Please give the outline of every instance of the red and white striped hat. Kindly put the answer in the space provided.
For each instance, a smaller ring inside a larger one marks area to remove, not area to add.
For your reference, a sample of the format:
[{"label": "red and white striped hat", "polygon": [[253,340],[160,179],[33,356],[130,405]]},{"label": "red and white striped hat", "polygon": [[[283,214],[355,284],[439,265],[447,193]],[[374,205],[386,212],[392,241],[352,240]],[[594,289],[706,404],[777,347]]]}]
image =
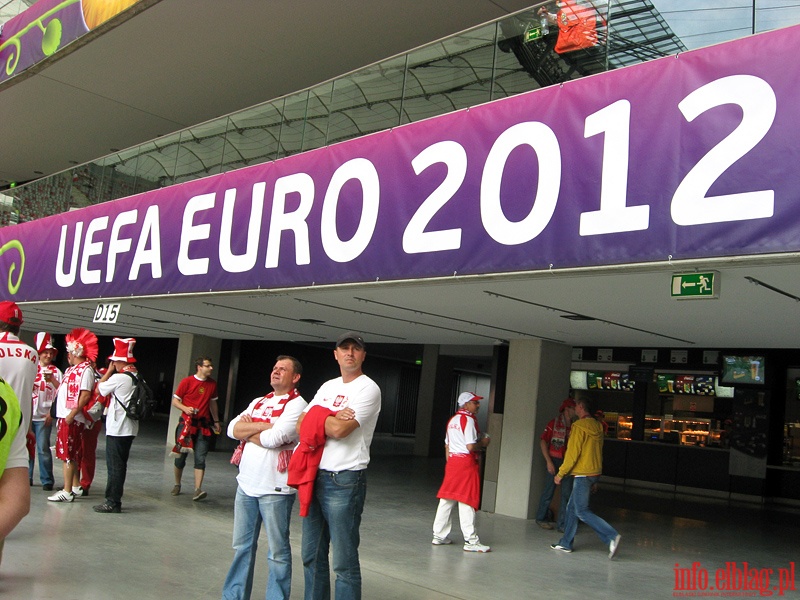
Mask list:
[{"label": "red and white striped hat", "polygon": [[35,337],[35,345],[36,349],[39,354],[47,350],[53,350],[57,353],[57,350],[52,343],[52,338],[50,334],[46,332],[38,332]]},{"label": "red and white striped hat", "polygon": [[133,355],[133,348],[136,343],[136,338],[113,338],[114,346],[114,353],[108,357],[108,361],[122,361],[128,363],[135,363],[136,359]]}]

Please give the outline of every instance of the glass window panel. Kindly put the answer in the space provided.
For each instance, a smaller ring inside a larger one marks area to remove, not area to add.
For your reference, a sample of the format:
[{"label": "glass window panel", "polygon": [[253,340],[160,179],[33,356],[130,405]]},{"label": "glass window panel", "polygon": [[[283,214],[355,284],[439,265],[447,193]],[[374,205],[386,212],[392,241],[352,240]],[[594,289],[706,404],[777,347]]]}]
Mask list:
[{"label": "glass window panel", "polygon": [[402,99],[405,57],[398,57],[371,66],[334,82],[328,137],[328,144],[393,127],[400,123],[399,113]]},{"label": "glass window panel", "polygon": [[316,86],[309,91],[308,103],[306,115],[306,122],[303,134],[302,150],[306,151],[324,146],[326,143],[326,138],[328,126],[330,98],[333,86],[333,82],[329,82],[322,85]]},{"label": "glass window panel", "polygon": [[104,180],[106,167],[102,166],[97,162],[92,162],[71,169],[73,185],[72,188],[72,196],[82,195],[87,198],[90,204],[98,204],[106,201],[110,198],[104,185]]},{"label": "glass window panel", "polygon": [[180,145],[177,158],[175,176],[175,181],[186,181],[192,178],[204,177],[210,174],[221,165],[225,146],[225,130],[227,123],[227,119],[218,119],[181,132]]},{"label": "glass window panel", "polygon": [[279,154],[278,158],[287,156],[298,153],[302,150],[302,144],[309,93],[307,91],[286,97],[284,108],[284,120],[282,124],[279,141],[280,145]]},{"label": "glass window panel", "polygon": [[231,170],[231,165],[240,165],[233,168],[266,162],[276,159],[279,154],[279,142],[283,113],[284,99],[260,105],[235,114],[231,115],[226,138],[226,144],[223,160],[225,170]]},{"label": "glass window panel", "polygon": [[15,220],[20,223],[31,221],[50,215],[68,211],[71,207],[71,179],[72,175],[70,171],[66,171],[47,178],[41,179],[20,187],[11,189],[6,193],[14,197],[13,212],[9,216],[9,221]]},{"label": "glass window panel", "polygon": [[756,32],[760,32],[767,31],[783,27],[800,22],[800,1],[796,0],[755,0],[756,9],[755,24]]},{"label": "glass window panel", "polygon": [[17,208],[17,200],[13,196],[0,193],[0,227],[4,226],[13,225],[19,223],[19,212]]},{"label": "glass window panel", "polygon": [[[752,32],[752,0],[733,2],[726,0],[695,0],[689,3],[681,0],[657,0],[654,4],[671,29],[690,50],[742,37]],[[612,3],[612,13],[615,8]]]}]

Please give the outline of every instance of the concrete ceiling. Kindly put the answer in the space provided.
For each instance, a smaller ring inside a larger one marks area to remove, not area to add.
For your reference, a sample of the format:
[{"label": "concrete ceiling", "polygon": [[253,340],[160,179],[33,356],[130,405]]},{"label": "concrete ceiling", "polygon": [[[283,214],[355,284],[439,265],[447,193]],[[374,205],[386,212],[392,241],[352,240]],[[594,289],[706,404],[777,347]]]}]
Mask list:
[{"label": "concrete ceiling", "polygon": [[[143,0],[134,16],[85,39],[65,52],[0,86],[0,125],[3,133],[0,160],[0,181],[22,181],[57,171],[254,104],[310,86],[353,69],[527,6],[531,0],[438,0],[434,3],[350,0],[289,2],[194,0]],[[321,288],[269,294],[227,294],[173,298],[124,299],[117,324],[91,326],[98,334],[172,337],[187,332],[229,339],[267,339],[326,343],[348,328],[362,331],[369,341],[398,344],[432,343],[489,347],[499,340],[541,338],[576,346],[694,347],[710,350],[731,347],[795,347],[798,339],[797,314],[800,304],[800,265],[794,255],[603,269],[519,274],[480,278]],[[98,301],[25,304],[25,329],[67,333],[73,326],[90,324]],[[719,271],[722,289],[718,299],[680,301],[670,298],[670,274],[694,269]]]}]

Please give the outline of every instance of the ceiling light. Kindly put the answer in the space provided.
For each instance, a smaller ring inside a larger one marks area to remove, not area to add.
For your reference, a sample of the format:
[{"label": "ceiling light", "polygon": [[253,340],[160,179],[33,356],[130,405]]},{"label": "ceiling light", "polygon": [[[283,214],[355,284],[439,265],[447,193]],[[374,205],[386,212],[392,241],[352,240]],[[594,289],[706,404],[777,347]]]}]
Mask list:
[{"label": "ceiling light", "polygon": [[565,315],[560,315],[561,318],[577,321],[593,321],[597,319],[589,316],[577,314],[567,314]]}]

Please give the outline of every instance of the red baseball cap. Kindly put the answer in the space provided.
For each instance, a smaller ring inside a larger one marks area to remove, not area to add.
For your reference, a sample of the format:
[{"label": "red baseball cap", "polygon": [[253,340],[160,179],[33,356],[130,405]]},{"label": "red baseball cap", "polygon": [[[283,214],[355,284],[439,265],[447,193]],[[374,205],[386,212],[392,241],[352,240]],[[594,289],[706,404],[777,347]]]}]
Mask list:
[{"label": "red baseball cap", "polygon": [[22,312],[16,303],[9,301],[2,301],[0,304],[0,320],[13,326],[20,326],[23,322]]}]

